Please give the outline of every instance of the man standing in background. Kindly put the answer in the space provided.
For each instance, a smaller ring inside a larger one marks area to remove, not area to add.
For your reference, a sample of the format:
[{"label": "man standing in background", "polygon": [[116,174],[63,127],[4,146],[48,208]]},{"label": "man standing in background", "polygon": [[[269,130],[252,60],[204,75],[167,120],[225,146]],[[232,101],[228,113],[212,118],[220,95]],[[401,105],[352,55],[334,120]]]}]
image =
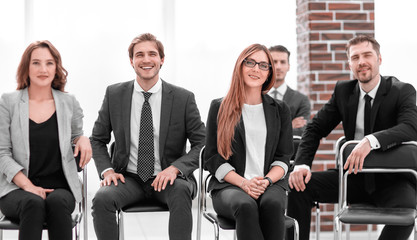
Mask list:
[{"label": "man standing in background", "polygon": [[269,50],[272,56],[274,61],[274,65],[276,69],[276,81],[272,89],[267,93],[271,96],[276,99],[283,101],[290,107],[291,113],[293,131],[293,135],[301,136],[306,126],[307,122],[310,117],[310,102],[308,97],[295,90],[291,89],[285,82],[285,78],[287,73],[290,69],[289,59],[290,53],[287,48],[281,45],[277,45],[269,48]]}]

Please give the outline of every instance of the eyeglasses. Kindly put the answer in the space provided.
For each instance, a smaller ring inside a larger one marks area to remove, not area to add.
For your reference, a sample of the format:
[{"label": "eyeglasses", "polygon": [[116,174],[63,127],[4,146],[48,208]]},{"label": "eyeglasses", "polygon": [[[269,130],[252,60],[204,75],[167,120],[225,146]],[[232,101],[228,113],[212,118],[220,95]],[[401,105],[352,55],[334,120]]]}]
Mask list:
[{"label": "eyeglasses", "polygon": [[257,62],[253,60],[249,59],[245,59],[243,60],[246,67],[253,68],[258,64],[259,69],[265,71],[269,71],[270,67],[271,69],[271,64],[269,64],[266,62]]}]

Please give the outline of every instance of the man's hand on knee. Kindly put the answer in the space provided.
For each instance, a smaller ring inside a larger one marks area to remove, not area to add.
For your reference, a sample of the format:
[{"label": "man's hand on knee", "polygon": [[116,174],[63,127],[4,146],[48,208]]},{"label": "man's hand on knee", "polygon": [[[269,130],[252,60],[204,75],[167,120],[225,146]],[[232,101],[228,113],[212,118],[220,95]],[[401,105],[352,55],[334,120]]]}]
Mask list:
[{"label": "man's hand on knee", "polygon": [[119,173],[114,172],[114,170],[113,169],[109,169],[109,170],[103,173],[103,179],[100,183],[100,187],[105,186],[110,186],[112,182],[113,182],[116,187],[118,184],[118,180],[119,178],[122,183],[125,183],[125,179],[123,175]]},{"label": "man's hand on knee", "polygon": [[302,168],[298,168],[291,173],[289,179],[289,184],[290,188],[294,189],[294,187],[296,191],[304,191],[306,187],[306,184],[310,181],[311,177],[311,171],[307,170],[309,169]]},{"label": "man's hand on knee", "polygon": [[170,166],[159,173],[154,180],[151,185],[153,188],[154,186],[154,190],[159,192],[163,190],[165,190],[165,188],[169,181],[170,185],[172,185],[180,172],[177,168],[171,165],[172,166]]}]

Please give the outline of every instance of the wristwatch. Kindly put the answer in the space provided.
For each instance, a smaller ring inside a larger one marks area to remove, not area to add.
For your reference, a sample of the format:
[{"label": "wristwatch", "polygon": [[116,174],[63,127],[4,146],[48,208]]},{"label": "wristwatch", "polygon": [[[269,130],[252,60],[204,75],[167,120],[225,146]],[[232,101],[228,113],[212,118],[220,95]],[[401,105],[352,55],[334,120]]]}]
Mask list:
[{"label": "wristwatch", "polygon": [[273,181],[268,177],[264,177],[264,179],[268,180],[269,184],[269,186],[273,185]]}]

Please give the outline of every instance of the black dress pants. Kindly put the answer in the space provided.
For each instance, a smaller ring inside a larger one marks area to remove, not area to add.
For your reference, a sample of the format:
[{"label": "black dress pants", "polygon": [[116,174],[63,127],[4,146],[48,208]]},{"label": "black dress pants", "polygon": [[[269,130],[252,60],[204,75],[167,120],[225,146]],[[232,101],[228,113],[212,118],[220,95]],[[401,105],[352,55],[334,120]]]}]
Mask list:
[{"label": "black dress pants", "polygon": [[279,240],[284,239],[285,229],[285,222],[284,217],[286,201],[286,193],[285,189],[277,185],[273,185],[267,188],[263,195],[262,195],[256,200],[249,196],[248,194],[238,187],[230,185],[231,186],[218,190],[213,190],[212,193],[213,207],[217,214],[236,221],[236,228],[237,238],[240,240]]},{"label": "black dress pants", "polygon": [[[416,200],[415,186],[402,174],[375,174],[375,191],[370,194],[364,189],[364,174],[351,175],[348,178],[348,188],[347,199],[349,203],[371,203],[379,207],[400,208],[415,208]],[[320,172],[313,172],[310,182],[306,185],[306,189],[302,192],[298,192],[293,188],[289,194],[287,214],[298,221],[300,229],[300,240],[309,240],[311,217],[311,210],[315,201],[322,203],[338,203],[338,171],[334,170]],[[379,238],[381,240],[406,240],[413,229],[413,225],[409,226],[392,226],[386,225],[383,230]],[[289,232],[288,236],[292,235]]]},{"label": "black dress pants", "polygon": [[0,208],[2,213],[9,218],[14,219],[19,221],[19,240],[30,240],[41,239],[42,237],[43,224],[46,222],[48,226],[48,234],[50,240],[72,240],[72,217],[71,215],[75,207],[75,198],[69,190],[63,189],[56,189],[52,192],[47,194],[47,196],[45,200],[40,197],[39,196],[21,189],[17,189],[9,193],[0,199]]}]

